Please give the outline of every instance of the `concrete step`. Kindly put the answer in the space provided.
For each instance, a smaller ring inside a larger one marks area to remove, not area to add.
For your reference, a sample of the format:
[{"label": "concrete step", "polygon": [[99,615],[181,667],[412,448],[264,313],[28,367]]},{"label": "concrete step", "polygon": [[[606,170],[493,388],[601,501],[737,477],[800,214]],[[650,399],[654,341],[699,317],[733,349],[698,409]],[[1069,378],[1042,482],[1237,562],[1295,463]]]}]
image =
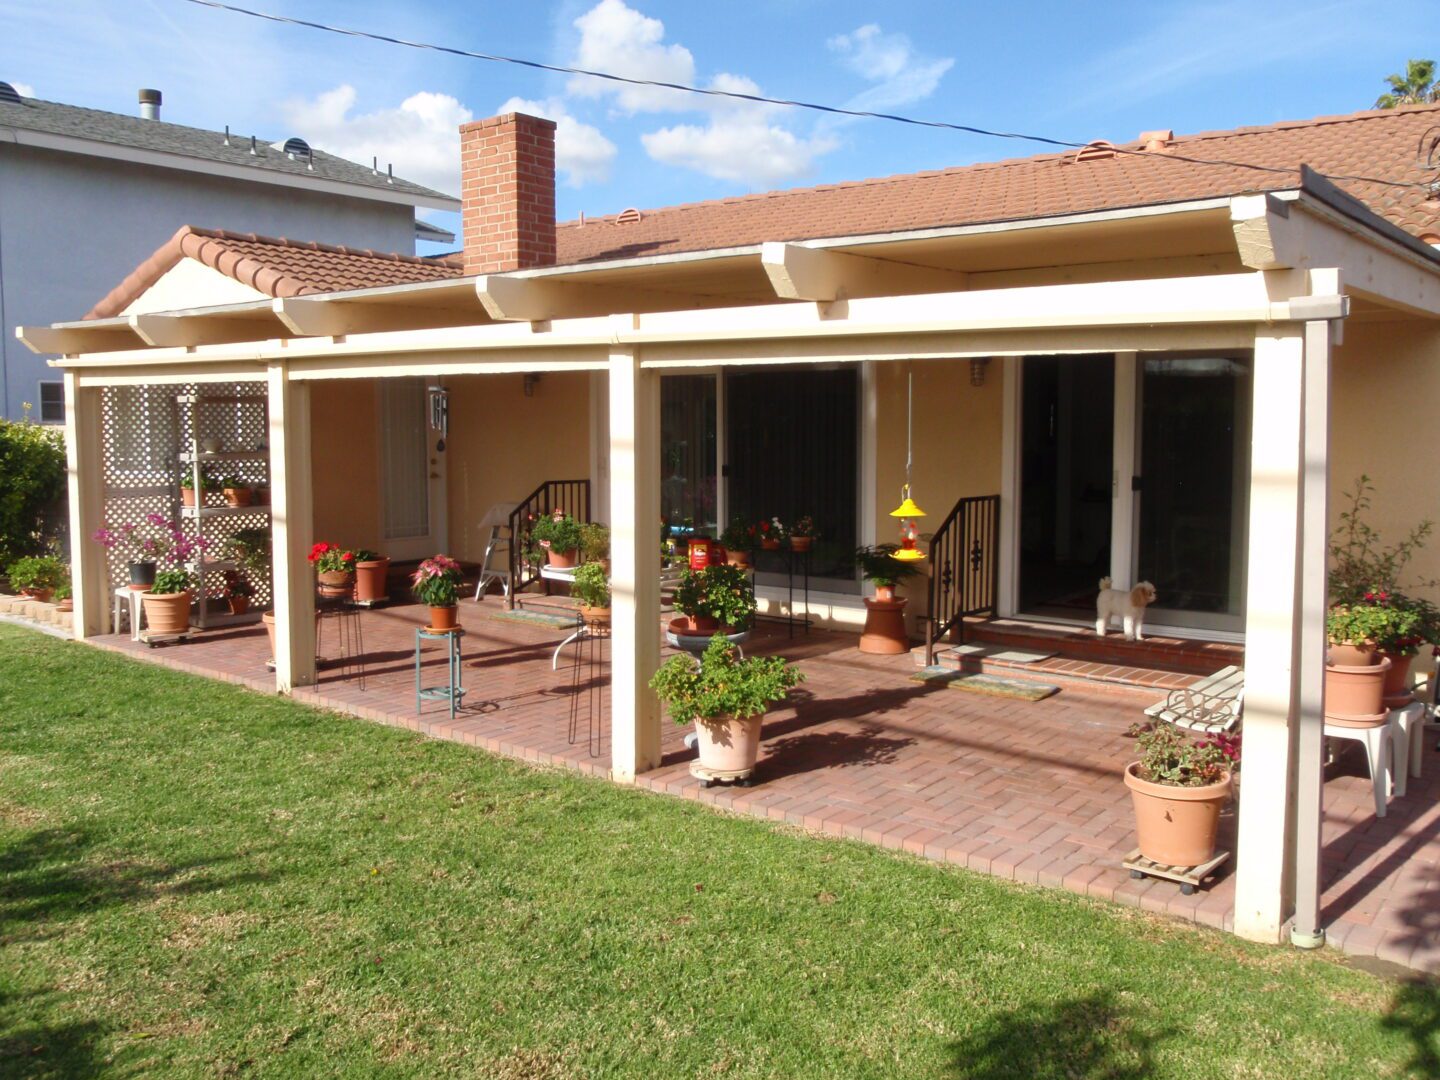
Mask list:
[{"label": "concrete step", "polygon": [[1227,666],[1245,666],[1243,645],[1148,635],[1144,641],[1128,641],[1118,632],[1099,637],[1092,628],[1045,624],[1009,619],[967,621],[964,634],[967,642],[1054,653],[1067,659],[1105,665],[1207,676]]},{"label": "concrete step", "polygon": [[[936,651],[936,666],[952,670],[1014,678],[1024,678],[1051,683],[1130,693],[1148,704],[1158,700],[1170,691],[1192,685],[1202,677],[1197,674],[1129,665],[1107,664],[1069,658],[1057,654],[1030,662],[957,652],[954,647],[944,647]],[[912,650],[918,667],[925,664],[924,648]],[[1016,651],[1007,645],[998,651]]]}]

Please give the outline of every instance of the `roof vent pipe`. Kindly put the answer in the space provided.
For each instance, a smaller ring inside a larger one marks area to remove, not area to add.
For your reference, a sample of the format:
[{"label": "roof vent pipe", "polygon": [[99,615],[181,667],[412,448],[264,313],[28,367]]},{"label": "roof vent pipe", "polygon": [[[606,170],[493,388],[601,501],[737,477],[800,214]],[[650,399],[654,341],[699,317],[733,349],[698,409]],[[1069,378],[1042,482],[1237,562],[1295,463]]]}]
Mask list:
[{"label": "roof vent pipe", "polygon": [[160,109],[162,102],[161,90],[149,88],[141,88],[138,93],[138,98],[141,118],[158,121],[160,117]]}]

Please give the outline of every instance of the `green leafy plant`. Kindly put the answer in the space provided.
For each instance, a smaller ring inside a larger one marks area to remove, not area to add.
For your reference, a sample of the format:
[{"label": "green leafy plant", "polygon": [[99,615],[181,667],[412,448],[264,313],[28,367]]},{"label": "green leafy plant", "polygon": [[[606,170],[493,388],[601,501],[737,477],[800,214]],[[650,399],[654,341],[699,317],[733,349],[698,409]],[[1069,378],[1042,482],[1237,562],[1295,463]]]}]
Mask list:
[{"label": "green leafy plant", "polygon": [[219,482],[219,486],[223,489],[236,490],[250,490],[250,484],[242,478],[236,475],[232,475],[224,478]]},{"label": "green leafy plant", "polygon": [[893,554],[900,549],[898,544],[885,543],[879,545],[858,547],[854,554],[854,560],[864,580],[880,586],[895,586],[912,577],[918,576],[920,572],[914,564],[894,559]]},{"label": "green leafy plant", "polygon": [[611,597],[609,585],[603,566],[598,562],[586,562],[575,571],[572,593],[588,607],[604,608],[609,606]]},{"label": "green leafy plant", "polygon": [[6,573],[12,587],[22,590],[42,591],[56,589],[69,578],[68,568],[62,560],[54,556],[43,555],[41,556],[27,556],[16,560],[8,566]]},{"label": "green leafy plant", "polygon": [[272,554],[272,541],[271,532],[268,527],[254,527],[238,530],[229,537],[226,548],[227,557],[233,559],[253,575],[258,576],[267,573],[270,567]]},{"label": "green leafy plant", "polygon": [[356,559],[354,551],[329,542],[318,542],[313,545],[307,559],[314,567],[317,572],[339,572],[346,573],[353,572]]},{"label": "green leafy plant", "polygon": [[719,540],[728,551],[745,552],[754,552],[759,546],[759,534],[758,527],[737,516],[724,531]]},{"label": "green leafy plant", "polygon": [[[192,491],[195,487],[195,475],[193,470],[187,469],[181,471],[179,479],[179,486],[183,489]],[[215,490],[216,484],[214,480],[205,470],[200,470],[200,488],[201,492]]]},{"label": "green leafy plant", "polygon": [[1415,606],[1393,604],[1390,594],[1381,589],[1364,593],[1356,602],[1334,606],[1327,611],[1326,624],[1327,638],[1331,644],[1373,644],[1382,651],[1398,653],[1417,647],[1422,641],[1422,616]]},{"label": "green leafy plant", "polygon": [[1140,779],[1163,785],[1182,787],[1201,787],[1220,782],[1226,773],[1238,768],[1240,760],[1240,736],[1219,734],[1197,738],[1167,723],[1135,725],[1128,733],[1135,738],[1141,752],[1136,773]]},{"label": "green leafy plant", "polygon": [[561,514],[557,511],[555,515],[541,519],[535,522],[531,530],[531,539],[542,548],[548,548],[560,553],[573,551],[581,546],[581,526],[571,515]]},{"label": "green leafy plant", "polygon": [[73,599],[73,587],[68,577],[66,581],[56,587],[54,597],[55,601],[63,601]]},{"label": "green leafy plant", "polygon": [[353,550],[354,560],[355,563],[380,561],[386,557],[382,554],[369,549],[362,548]]},{"label": "green leafy plant", "polygon": [[579,546],[585,563],[602,563],[610,558],[610,530],[607,526],[596,523],[586,523],[579,526]]},{"label": "green leafy plant", "polygon": [[[1339,524],[1331,534],[1329,546],[1330,564],[1328,583],[1330,601],[1335,604],[1353,604],[1372,592],[1385,592],[1395,596],[1401,591],[1403,574],[1416,553],[1424,547],[1433,531],[1433,522],[1427,519],[1419,522],[1400,541],[1387,546],[1378,531],[1367,521],[1375,489],[1368,476],[1363,474],[1356,480],[1354,491],[1343,494],[1349,505],[1339,514]],[[1419,587],[1432,587],[1440,584],[1429,580],[1413,583]]]},{"label": "green leafy plant", "polygon": [[727,565],[714,565],[701,570],[685,569],[674,591],[674,607],[683,614],[692,617],[714,616],[723,625],[741,629],[748,627],[756,610],[756,602],[744,569]]},{"label": "green leafy plant", "polygon": [[51,522],[59,519],[65,492],[66,461],[63,436],[59,430],[30,421],[28,411],[20,421],[0,421],[0,565],[5,565],[22,556],[43,554],[53,536]]},{"label": "green leafy plant", "polygon": [[176,594],[191,590],[195,584],[195,578],[193,574],[182,568],[171,568],[160,571],[156,576],[150,592],[156,595]]},{"label": "green leafy plant", "polygon": [[780,657],[751,657],[741,661],[737,648],[722,635],[716,634],[709,642],[698,669],[690,656],[673,656],[658,670],[649,683],[676,723],[684,725],[697,720],[727,716],[743,719],[765,713],[771,704],[783,700],[790,689],[804,680],[804,674]]},{"label": "green leafy plant", "polygon": [[439,554],[422,562],[412,576],[412,594],[422,603],[430,607],[442,608],[456,606],[463,577],[459,563],[444,554]]}]

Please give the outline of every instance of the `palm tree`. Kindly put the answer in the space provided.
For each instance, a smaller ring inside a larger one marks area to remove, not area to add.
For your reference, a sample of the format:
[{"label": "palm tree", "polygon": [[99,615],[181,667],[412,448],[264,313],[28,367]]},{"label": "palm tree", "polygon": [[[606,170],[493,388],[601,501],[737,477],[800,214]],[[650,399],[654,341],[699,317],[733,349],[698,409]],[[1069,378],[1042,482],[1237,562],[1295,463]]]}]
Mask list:
[{"label": "palm tree", "polygon": [[1407,63],[1405,74],[1389,74],[1386,79],[1393,91],[1378,97],[1374,107],[1380,109],[1388,109],[1404,105],[1433,103],[1440,99],[1440,87],[1435,84],[1436,61],[1423,59],[1410,59]]}]

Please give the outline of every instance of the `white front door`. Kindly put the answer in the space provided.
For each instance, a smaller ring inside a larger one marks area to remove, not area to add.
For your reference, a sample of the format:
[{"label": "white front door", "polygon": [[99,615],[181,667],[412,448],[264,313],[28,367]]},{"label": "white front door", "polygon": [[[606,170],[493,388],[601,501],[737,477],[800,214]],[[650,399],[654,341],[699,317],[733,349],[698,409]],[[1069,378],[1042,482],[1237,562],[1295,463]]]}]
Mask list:
[{"label": "white front door", "polygon": [[429,387],[440,383],[416,378],[390,378],[378,380],[383,553],[397,560],[421,559],[442,551],[445,546],[445,468],[444,433],[436,426]]}]

